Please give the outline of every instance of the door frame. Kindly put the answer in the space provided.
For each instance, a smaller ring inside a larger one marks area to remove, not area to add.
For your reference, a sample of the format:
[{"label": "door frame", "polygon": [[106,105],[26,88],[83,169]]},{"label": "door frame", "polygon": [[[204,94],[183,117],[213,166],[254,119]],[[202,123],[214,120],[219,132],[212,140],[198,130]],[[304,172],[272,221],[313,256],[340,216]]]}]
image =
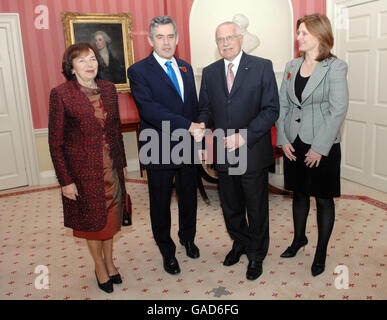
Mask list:
[{"label": "door frame", "polygon": [[16,106],[22,139],[21,143],[23,151],[24,161],[27,177],[27,182],[29,186],[40,185],[39,177],[40,175],[38,163],[37,151],[34,134],[30,100],[25,63],[23,45],[20,23],[19,14],[17,13],[0,13],[0,28],[7,28],[8,46],[13,54],[10,55],[11,63],[11,71],[14,76],[14,87],[18,89],[16,97]]},{"label": "door frame", "polygon": [[[335,40],[338,38],[337,35],[337,29],[338,31],[337,24],[338,24],[336,20],[338,11],[341,9],[339,8],[353,6],[371,2],[375,2],[378,0],[326,0],[326,14],[330,21],[332,26],[333,35]],[[334,53],[338,52],[336,51],[337,45],[336,47],[337,42],[335,41],[334,47],[332,48],[332,52]]]},{"label": "door frame", "polygon": [[[332,29],[335,40],[338,40],[338,32],[340,29],[340,25],[336,25],[342,22],[341,21],[337,22],[336,20],[341,18],[338,14],[340,9],[371,3],[380,3],[379,0],[326,0],[327,16],[330,20],[332,24]],[[349,180],[358,183],[366,185],[366,186],[377,190],[384,191],[384,187],[380,186],[378,180],[374,183],[369,184],[362,181],[358,179],[346,178]],[[333,53],[337,53],[337,42],[335,41],[335,45],[332,51]],[[370,174],[371,174],[372,179],[374,175],[372,171],[374,169],[374,164],[371,164],[371,170]],[[375,149],[375,140],[373,140],[372,143],[373,144],[371,148]],[[372,131],[376,130],[373,127]],[[343,58],[342,56],[338,58]]]}]

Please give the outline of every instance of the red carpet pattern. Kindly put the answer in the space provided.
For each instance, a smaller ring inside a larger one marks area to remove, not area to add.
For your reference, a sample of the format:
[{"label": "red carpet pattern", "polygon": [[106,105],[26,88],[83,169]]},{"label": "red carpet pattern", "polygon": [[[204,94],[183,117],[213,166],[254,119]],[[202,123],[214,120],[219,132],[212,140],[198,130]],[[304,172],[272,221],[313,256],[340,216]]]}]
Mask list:
[{"label": "red carpet pattern", "polygon": [[208,207],[198,195],[198,214],[196,243],[200,249],[201,257],[195,260],[188,258],[183,247],[178,243],[177,232],[178,225],[176,195],[172,196],[172,237],[177,245],[177,256],[182,272],[175,277],[163,271],[161,256],[153,240],[149,219],[148,193],[145,181],[130,179],[127,183],[127,189],[131,194],[133,205],[133,226],[123,228],[115,238],[114,249],[115,263],[123,277],[123,284],[114,286],[114,292],[109,295],[98,289],[94,274],[93,263],[85,241],[73,237],[71,230],[63,227],[62,207],[59,187],[42,188],[21,192],[13,192],[0,195],[0,299],[6,300],[21,299],[32,300],[117,299],[140,300],[163,299],[185,299],[242,300],[261,299],[280,300],[289,299],[304,300],[308,299],[321,300],[370,300],[387,299],[386,279],[387,243],[387,204],[364,196],[343,196],[336,200],[336,222],[329,245],[325,272],[316,278],[312,277],[310,270],[317,241],[317,227],[315,205],[313,199],[307,226],[308,245],[292,259],[280,259],[280,255],[292,241],[291,197],[270,194],[270,248],[263,265],[263,274],[255,281],[246,281],[247,257],[243,256],[238,264],[225,268],[222,263],[232,244],[225,228],[216,188],[206,188],[211,203]]}]

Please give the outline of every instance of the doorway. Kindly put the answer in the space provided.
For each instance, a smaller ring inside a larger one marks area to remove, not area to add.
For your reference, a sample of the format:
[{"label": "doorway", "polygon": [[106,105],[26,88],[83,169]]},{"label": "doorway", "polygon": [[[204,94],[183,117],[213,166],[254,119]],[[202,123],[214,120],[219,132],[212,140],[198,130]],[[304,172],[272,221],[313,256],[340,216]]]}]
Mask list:
[{"label": "doorway", "polygon": [[349,1],[337,0],[328,2],[331,6],[331,20],[335,28],[336,53],[339,58],[345,60],[348,64],[349,107],[343,130],[342,153],[342,176],[347,179],[382,191],[387,192],[387,71],[387,1],[383,0],[367,1]]},{"label": "doorway", "polygon": [[33,135],[32,122],[25,67],[21,33],[18,14],[0,14],[0,127],[0,190],[9,189],[29,185],[37,185],[39,182],[39,171],[37,163],[35,141]]}]

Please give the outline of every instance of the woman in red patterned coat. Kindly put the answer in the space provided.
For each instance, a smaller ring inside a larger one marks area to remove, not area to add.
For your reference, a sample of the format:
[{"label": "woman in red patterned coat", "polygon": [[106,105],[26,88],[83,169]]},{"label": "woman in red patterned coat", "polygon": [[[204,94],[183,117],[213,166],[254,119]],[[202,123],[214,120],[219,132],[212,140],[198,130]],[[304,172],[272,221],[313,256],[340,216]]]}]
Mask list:
[{"label": "woman in red patterned coat", "polygon": [[123,210],[127,210],[124,199],[126,193],[125,188],[126,162],[118,106],[118,99],[114,84],[103,80],[99,79],[100,64],[98,63],[96,49],[87,43],[78,43],[67,48],[64,54],[62,64],[62,72],[68,81],[51,90],[49,108],[49,140],[50,152],[58,180],[61,186],[64,216],[64,225],[73,229],[74,236],[86,239],[91,254],[95,264],[95,272],[99,288],[109,293],[113,291],[113,283],[121,283],[122,280],[113,262],[112,254],[113,250],[113,237],[120,229],[122,221]]}]

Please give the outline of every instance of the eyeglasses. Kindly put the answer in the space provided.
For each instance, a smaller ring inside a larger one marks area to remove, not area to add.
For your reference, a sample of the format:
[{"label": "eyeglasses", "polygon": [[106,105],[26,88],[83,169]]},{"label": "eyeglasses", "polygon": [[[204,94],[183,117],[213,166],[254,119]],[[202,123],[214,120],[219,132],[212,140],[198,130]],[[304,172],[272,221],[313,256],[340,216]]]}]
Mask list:
[{"label": "eyeglasses", "polygon": [[222,42],[223,44],[227,39],[227,42],[229,42],[233,40],[233,39],[238,37],[241,35],[229,35],[225,37],[222,37],[216,38],[216,42],[218,43]]}]

